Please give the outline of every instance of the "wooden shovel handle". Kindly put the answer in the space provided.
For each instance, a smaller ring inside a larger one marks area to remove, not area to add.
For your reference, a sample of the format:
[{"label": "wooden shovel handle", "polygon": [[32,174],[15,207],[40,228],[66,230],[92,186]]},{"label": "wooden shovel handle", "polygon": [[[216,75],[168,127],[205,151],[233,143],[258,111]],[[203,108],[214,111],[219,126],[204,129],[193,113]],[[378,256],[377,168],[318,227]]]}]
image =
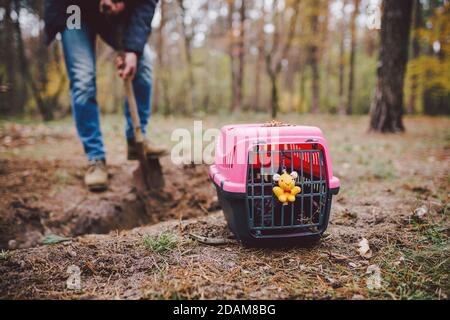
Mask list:
[{"label": "wooden shovel handle", "polygon": [[136,100],[131,79],[126,79],[125,82],[125,87],[127,99],[128,101],[129,111],[131,115],[133,126],[134,133],[135,137],[135,141],[138,143],[143,143],[144,141],[144,137],[142,131],[140,119]]}]

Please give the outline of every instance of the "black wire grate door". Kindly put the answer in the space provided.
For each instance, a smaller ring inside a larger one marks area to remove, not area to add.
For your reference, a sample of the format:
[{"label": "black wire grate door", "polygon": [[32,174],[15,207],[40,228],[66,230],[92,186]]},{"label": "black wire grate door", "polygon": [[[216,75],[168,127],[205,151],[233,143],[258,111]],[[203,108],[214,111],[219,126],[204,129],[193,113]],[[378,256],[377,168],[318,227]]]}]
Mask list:
[{"label": "black wire grate door", "polygon": [[[249,227],[253,236],[258,237],[273,236],[304,231],[315,232],[325,223],[329,198],[325,162],[323,152],[317,144],[302,145],[298,144],[295,145],[259,145],[249,152],[249,162],[247,176],[247,208]],[[273,179],[273,175],[282,173],[285,169],[289,173],[295,171],[299,174],[295,182],[301,188],[301,192],[296,197],[296,201],[283,205],[273,193],[273,189],[277,184]]]}]

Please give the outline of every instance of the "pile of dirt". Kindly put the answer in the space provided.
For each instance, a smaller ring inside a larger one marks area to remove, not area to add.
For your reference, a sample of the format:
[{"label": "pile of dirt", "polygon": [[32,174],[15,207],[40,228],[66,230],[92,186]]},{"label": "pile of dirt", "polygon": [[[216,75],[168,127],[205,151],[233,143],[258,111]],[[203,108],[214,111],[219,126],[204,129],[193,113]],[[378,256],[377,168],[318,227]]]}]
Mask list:
[{"label": "pile of dirt", "polygon": [[71,161],[64,160],[52,162],[15,159],[17,160],[2,160],[0,174],[0,185],[5,186],[0,193],[0,249],[28,248],[38,245],[46,234],[52,233],[67,237],[72,237],[87,234],[104,234],[117,230],[124,230],[169,219],[183,219],[205,215],[218,209],[218,204],[215,192],[209,181],[206,167],[165,167],[166,188],[150,193],[146,198],[139,197],[132,185],[130,177],[130,167],[126,165],[118,166],[110,166],[111,184],[107,192],[98,194],[86,192],[83,182],[83,167]]}]

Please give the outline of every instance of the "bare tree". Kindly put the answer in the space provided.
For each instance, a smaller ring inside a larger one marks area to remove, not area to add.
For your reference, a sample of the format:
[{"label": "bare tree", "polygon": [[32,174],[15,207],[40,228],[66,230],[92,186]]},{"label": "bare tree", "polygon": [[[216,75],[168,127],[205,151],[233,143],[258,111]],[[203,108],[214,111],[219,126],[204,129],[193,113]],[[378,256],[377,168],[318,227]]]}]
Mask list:
[{"label": "bare tree", "polygon": [[305,68],[302,63],[299,69],[299,74],[298,79],[299,77],[299,110],[301,110],[305,108],[305,104],[306,96],[305,92],[306,88],[306,79]]},{"label": "bare tree", "polygon": [[253,102],[252,106],[253,110],[257,110],[260,106],[261,86],[262,74],[262,70],[264,63],[264,57],[265,37],[264,33],[265,17],[265,12],[262,8],[261,12],[261,16],[257,24],[257,45],[258,51],[257,60],[255,66],[255,70],[254,93]]},{"label": "bare tree", "polygon": [[[211,65],[211,56],[208,50],[205,55],[203,66],[202,74],[202,81],[203,85],[202,90],[202,104],[203,112],[206,113],[210,111],[209,109],[211,101],[211,91],[210,89],[211,85],[210,83],[211,81],[209,69]],[[205,17],[203,21],[209,28],[211,24],[209,18],[209,14],[211,7],[211,1],[205,1],[202,6],[202,9],[204,13]],[[204,46],[207,47],[211,46],[209,36],[206,32],[205,34]]]},{"label": "bare tree", "polygon": [[238,69],[236,82],[237,82],[236,102],[235,109],[239,111],[242,109],[243,97],[244,78],[245,56],[245,31],[246,9],[246,5],[244,0],[241,0],[241,3],[239,11],[240,21],[239,26],[238,49]]},{"label": "bare tree", "polygon": [[346,32],[345,11],[346,1],[343,1],[342,12],[342,17],[339,28],[340,28],[339,50],[338,73],[338,87],[339,101],[339,105],[338,109],[340,114],[346,114],[347,112],[345,104],[344,89],[344,83],[345,61],[345,40]]},{"label": "bare tree", "polygon": [[370,126],[371,130],[383,132],[397,132],[404,131],[404,126],[402,121],[403,111],[403,92],[404,78],[408,54],[408,45],[411,22],[412,4],[412,0],[385,0],[381,25],[381,39],[376,92],[371,107],[371,117]]},{"label": "bare tree", "polygon": [[282,75],[283,77],[283,87],[287,89],[288,94],[287,109],[288,112],[293,112],[296,108],[295,102],[296,88],[296,77],[299,72],[297,71],[301,68],[300,61],[300,57],[301,53],[293,48],[292,47],[288,56],[289,66]]},{"label": "bare tree", "polygon": [[[18,18],[14,23],[15,31],[18,43],[18,52],[20,63],[22,70],[21,70],[26,82],[31,90],[32,95],[35,101],[37,107],[44,121],[49,121],[54,119],[52,108],[44,99],[42,95],[47,80],[46,77],[46,69],[40,69],[45,67],[47,58],[47,48],[42,48],[43,44],[41,44],[41,48],[39,52],[39,66],[41,77],[41,84],[39,88],[35,77],[33,77],[29,60],[26,56],[25,47],[20,24],[20,19]],[[21,2],[18,0],[14,0],[14,9],[20,16],[21,6]],[[42,1],[40,6],[42,9]]]},{"label": "bare tree", "polygon": [[186,96],[187,113],[191,113],[195,111],[194,93],[195,87],[195,81],[193,67],[192,43],[194,36],[194,29],[192,26],[188,26],[187,21],[187,10],[185,6],[184,0],[177,0],[180,9],[181,23],[181,29],[183,37],[184,43],[184,51],[186,60],[187,68],[187,72],[188,86]]},{"label": "bare tree", "polygon": [[277,83],[278,78],[282,68],[283,60],[286,59],[290,50],[295,33],[297,24],[299,10],[300,0],[293,0],[292,7],[293,10],[288,25],[288,30],[283,44],[279,28],[283,21],[284,20],[278,21],[280,18],[280,14],[278,8],[278,1],[274,0],[272,4],[272,10],[274,19],[274,31],[272,37],[272,42],[271,47],[267,49],[265,56],[266,66],[266,70],[271,83],[271,106],[270,111],[272,118],[276,118],[279,108],[279,97]]},{"label": "bare tree", "polygon": [[[414,0],[413,15],[413,29],[411,55],[411,59],[415,59],[419,57],[420,53],[419,30],[423,26],[422,15],[422,6],[420,0]],[[415,106],[417,98],[418,80],[416,74],[413,74],[411,78],[410,91],[410,95],[408,101],[407,109],[409,114],[414,113]]]},{"label": "bare tree", "polygon": [[310,42],[308,46],[308,55],[309,65],[311,69],[312,79],[311,89],[312,93],[311,104],[311,113],[319,113],[320,93],[320,85],[319,62],[319,46],[316,39],[314,37],[318,34],[319,30],[319,17],[321,4],[319,0],[312,0],[310,6],[311,4],[311,12],[309,15],[309,23],[311,31],[311,38]]},{"label": "bare tree", "polygon": [[[323,57],[324,64],[323,62],[326,77],[323,78],[324,92],[330,92],[330,80],[332,72],[332,64],[333,64],[331,52],[328,48],[330,44],[330,40],[331,34],[328,29],[329,21],[329,9],[327,5],[322,5],[321,8],[320,21],[321,19],[320,25],[319,40],[320,38],[321,47],[320,51],[323,51],[319,55]],[[323,101],[325,107],[328,107],[330,103],[330,94],[325,94]]]},{"label": "bare tree", "polygon": [[[161,16],[160,25],[157,32],[157,43],[158,65],[159,70],[160,70],[158,79],[160,84],[158,92],[157,91],[158,96],[161,94],[163,98],[163,102],[164,108],[163,114],[167,116],[171,113],[171,104],[169,94],[170,65],[167,65],[166,61],[168,56],[166,51],[165,40],[165,29],[167,21],[167,0],[161,0],[160,8],[160,12]],[[155,101],[155,105],[159,103],[160,99],[156,97]]]},{"label": "bare tree", "polygon": [[353,3],[354,6],[351,19],[351,37],[350,52],[349,75],[348,90],[347,109],[346,114],[352,114],[353,110],[353,102],[354,82],[355,72],[356,50],[357,31],[356,28],[356,19],[359,13],[360,0],[354,0]]},{"label": "bare tree", "polygon": [[11,1],[7,0],[3,0],[1,5],[4,10],[4,16],[2,25],[3,29],[0,35],[2,40],[1,46],[5,49],[8,45],[10,50],[1,50],[4,61],[6,65],[5,80],[3,92],[1,101],[0,102],[0,106],[2,106],[2,112],[6,115],[19,114],[24,111],[17,108],[21,108],[17,100],[17,91],[18,79],[17,81],[16,58],[14,52],[15,45],[13,21],[11,18],[11,14],[13,10]]},{"label": "bare tree", "polygon": [[229,42],[228,51],[230,62],[230,73],[231,95],[231,101],[230,110],[233,111],[236,105],[237,88],[236,73],[236,69],[235,40],[233,20],[233,16],[235,9],[235,0],[227,0],[228,10],[227,23],[228,21],[228,34]]},{"label": "bare tree", "polygon": [[245,1],[241,0],[239,8],[239,27],[235,29],[234,12],[235,14],[236,1],[232,0],[228,0],[228,18],[229,40],[229,54],[230,60],[231,82],[231,111],[233,112],[242,110],[243,88],[244,70],[245,48],[245,30],[246,8]]}]

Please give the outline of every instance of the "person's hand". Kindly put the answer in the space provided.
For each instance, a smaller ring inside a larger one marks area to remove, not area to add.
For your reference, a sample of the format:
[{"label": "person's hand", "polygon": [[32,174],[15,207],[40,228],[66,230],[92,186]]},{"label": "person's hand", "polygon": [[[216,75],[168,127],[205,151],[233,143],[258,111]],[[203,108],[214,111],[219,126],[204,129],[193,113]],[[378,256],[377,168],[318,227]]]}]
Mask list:
[{"label": "person's hand", "polygon": [[138,62],[137,54],[133,52],[126,52],[125,54],[121,55],[119,55],[116,59],[116,68],[118,69],[118,73],[121,78],[125,80],[126,79],[134,79],[135,76],[137,71],[137,60]]},{"label": "person's hand", "polygon": [[101,13],[114,16],[119,14],[124,11],[125,7],[125,5],[124,1],[105,0],[101,0],[100,3],[100,11]]}]

